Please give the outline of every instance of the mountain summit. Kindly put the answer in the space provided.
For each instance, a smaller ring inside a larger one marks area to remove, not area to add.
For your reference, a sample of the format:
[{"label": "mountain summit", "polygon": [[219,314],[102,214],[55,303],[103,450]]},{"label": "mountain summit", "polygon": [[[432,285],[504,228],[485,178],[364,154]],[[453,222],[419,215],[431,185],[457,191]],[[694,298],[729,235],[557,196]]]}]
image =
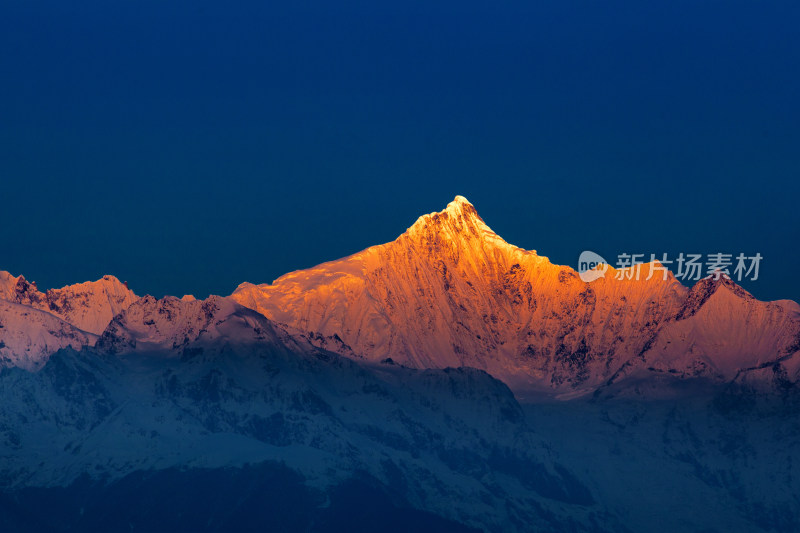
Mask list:
[{"label": "mountain summit", "polygon": [[30,282],[22,276],[15,276],[0,270],[0,366],[16,366],[32,370],[39,369],[55,351],[68,347],[79,349],[83,346],[93,345],[114,317],[137,300],[137,296],[115,277],[107,275],[99,280],[71,285],[56,289],[50,289],[45,292],[40,291],[34,282]]},{"label": "mountain summit", "polygon": [[[648,354],[657,352],[660,364],[670,371],[714,376],[729,375],[731,363],[719,348],[723,336],[747,323],[747,330],[761,328],[737,347],[737,352],[751,350],[753,361],[785,356],[800,334],[797,305],[792,302],[763,303],[753,299],[742,289],[735,290],[713,317],[698,309],[718,302],[700,298],[704,281],[691,292],[670,275],[665,281],[658,275],[649,280],[615,279],[613,268],[605,278],[585,284],[571,267],[554,265],[547,258],[509,244],[489,228],[466,197],[458,196],[444,210],[422,216],[393,242],[369,248],[346,258],[281,276],[271,284],[241,284],[230,297],[272,319],[320,339],[335,337],[357,356],[376,361],[388,358],[405,365],[422,368],[470,366],[486,370],[518,390],[535,390],[562,395],[583,394],[629,372],[631,368],[648,368]],[[687,306],[697,305],[692,312],[705,318],[692,320],[693,327],[675,340],[671,324],[687,317]],[[669,350],[657,343],[662,336],[670,334]]]},{"label": "mountain summit", "polygon": [[98,280],[75,284],[56,289],[50,289],[45,292],[40,292],[35,283],[29,282],[22,276],[14,276],[4,271],[0,271],[0,298],[9,301],[47,312],[82,330],[99,336],[115,315],[126,308],[139,298],[126,285],[113,276],[107,274]]},{"label": "mountain summit", "polygon": [[464,196],[457,196],[443,211],[421,216],[407,231],[405,235],[411,239],[418,239],[433,244],[445,240],[460,241],[465,242],[470,240],[479,241],[488,241],[506,244],[498,235],[487,226],[473,205]]}]

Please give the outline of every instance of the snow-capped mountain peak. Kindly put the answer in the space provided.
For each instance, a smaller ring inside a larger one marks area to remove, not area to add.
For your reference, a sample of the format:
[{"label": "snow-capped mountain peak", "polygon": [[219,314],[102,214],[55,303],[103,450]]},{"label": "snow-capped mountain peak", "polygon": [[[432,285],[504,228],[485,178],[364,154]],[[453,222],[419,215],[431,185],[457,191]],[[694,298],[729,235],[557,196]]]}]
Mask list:
[{"label": "snow-capped mountain peak", "polygon": [[[519,390],[531,389],[566,395],[589,393],[625,368],[645,366],[662,329],[706,309],[704,314],[717,316],[697,326],[706,330],[703,340],[725,346],[713,339],[736,327],[737,317],[746,316],[745,308],[775,310],[776,305],[759,302],[728,279],[700,281],[690,292],[672,276],[630,280],[610,268],[606,276],[591,283],[583,282],[571,267],[554,265],[547,258],[511,245],[490,229],[467,199],[458,196],[444,210],[424,215],[393,242],[372,247],[346,258],[282,276],[270,285],[241,284],[230,297],[272,319],[308,334],[308,338],[340,338],[345,351],[377,362],[386,358],[414,367],[472,366],[486,370]],[[764,362],[793,341],[800,323],[791,313],[753,311],[753,321],[766,329],[751,336],[772,341],[747,345],[763,352],[749,357]],[[669,340],[670,351],[691,352],[690,335]],[[706,350],[710,358],[722,357],[721,350]],[[723,299],[721,295],[731,292],[736,298]],[[681,359],[682,366],[695,364]],[[720,308],[709,314],[712,304]],[[735,364],[745,363],[744,354]]]},{"label": "snow-capped mountain peak", "polygon": [[48,359],[51,354],[64,347],[80,348],[94,343],[115,315],[126,308],[137,299],[136,295],[114,276],[107,275],[96,281],[76,284],[41,292],[38,287],[23,276],[15,276],[0,270],[0,353],[2,357],[0,366],[18,366],[33,370],[40,368]]},{"label": "snow-capped mountain peak", "polygon": [[6,271],[0,271],[0,299],[9,301],[13,301],[16,293],[16,286],[21,276],[14,276]]},{"label": "snow-capped mountain peak", "polygon": [[191,345],[195,351],[198,347],[223,346],[227,344],[242,345],[270,342],[288,342],[285,335],[278,333],[264,316],[240,305],[231,299],[213,295],[204,300],[187,300],[169,296],[159,299],[149,295],[141,298],[113,319],[97,342],[96,347],[101,352],[113,354],[156,352],[185,356],[184,349]]},{"label": "snow-capped mountain peak", "polygon": [[96,281],[90,281],[41,292],[35,284],[26,280],[23,276],[14,277],[7,272],[0,272],[0,298],[47,312],[71,324],[79,329],[98,335],[102,333],[115,314],[125,309],[138,298],[126,285],[113,276],[107,275]]},{"label": "snow-capped mountain peak", "polygon": [[488,226],[479,215],[475,207],[464,196],[456,196],[454,200],[448,204],[444,210],[421,216],[399,239],[413,241],[421,245],[433,247],[452,245],[466,250],[490,246],[517,249],[507,243]]}]

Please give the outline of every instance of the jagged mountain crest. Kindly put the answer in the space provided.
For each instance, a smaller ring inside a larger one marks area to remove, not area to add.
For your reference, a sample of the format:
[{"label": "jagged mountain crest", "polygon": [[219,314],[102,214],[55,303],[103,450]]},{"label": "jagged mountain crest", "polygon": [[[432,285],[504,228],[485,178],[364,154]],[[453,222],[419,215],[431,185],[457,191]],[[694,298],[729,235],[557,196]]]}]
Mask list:
[{"label": "jagged mountain crest", "polygon": [[257,342],[265,319],[280,324],[283,334],[348,357],[375,362],[391,359],[402,365],[419,368],[473,367],[488,371],[519,390],[535,390],[566,397],[590,392],[604,384],[638,372],[665,372],[676,376],[730,379],[738,370],[792,356],[800,334],[800,312],[794,302],[760,302],[728,278],[702,280],[689,290],[673,276],[629,279],[610,267],[603,278],[584,283],[573,268],[553,264],[545,256],[508,244],[490,228],[467,199],[458,195],[444,210],[421,216],[394,241],[369,248],[345,258],[283,275],[271,284],[241,284],[229,299],[217,297],[195,302],[192,297],[141,300],[114,276],[43,292],[23,277],[0,272],[0,297],[9,302],[49,314],[75,330],[53,323],[61,341],[23,330],[15,332],[15,346],[25,344],[26,356],[5,361],[29,361],[31,352],[43,359],[63,345],[90,344],[102,333],[100,346],[108,352],[150,349],[178,350],[189,342],[235,339]]},{"label": "jagged mountain crest", "polygon": [[47,312],[71,324],[77,328],[97,335],[101,334],[110,321],[116,314],[125,309],[138,298],[126,285],[113,276],[107,275],[96,281],[84,282],[42,292],[38,288],[35,283],[30,282],[22,276],[15,277],[7,272],[0,272],[0,298]]},{"label": "jagged mountain crest", "polygon": [[41,292],[34,282],[30,282],[23,276],[15,276],[0,270],[0,366],[17,366],[31,370],[39,369],[53,353],[62,348],[69,347],[76,349],[93,345],[113,317],[136,300],[137,296],[114,276],[105,276],[99,280],[71,285]]},{"label": "jagged mountain crest", "polygon": [[710,276],[700,280],[690,289],[685,302],[678,314],[676,318],[680,320],[692,316],[721,288],[729,291],[741,298],[745,300],[754,300],[755,298],[748,292],[734,282],[728,276],[722,275],[716,278]]},{"label": "jagged mountain crest", "polygon": [[421,216],[415,222],[399,239],[413,241],[431,246],[441,245],[446,242],[457,243],[467,247],[473,247],[477,245],[511,246],[488,226],[479,215],[474,205],[462,196],[456,196],[454,200],[448,204],[444,210]]},{"label": "jagged mountain crest", "polygon": [[[336,336],[356,354],[376,361],[388,358],[415,367],[475,366],[521,388],[531,387],[569,394],[591,390],[617,374],[622,367],[644,365],[662,329],[678,319],[689,317],[719,299],[712,297],[720,283],[738,297],[727,305],[763,305],[730,281],[702,281],[690,291],[672,275],[628,280],[611,267],[605,277],[590,283],[583,282],[572,268],[552,264],[547,258],[511,245],[493,232],[464,197],[458,197],[442,211],[424,215],[393,242],[369,248],[346,258],[282,276],[269,285],[241,284],[231,298],[279,322],[321,338]],[[800,326],[800,321],[787,312],[782,320],[760,310],[753,315],[764,320],[763,327],[779,327],[775,346],[786,345]],[[738,313],[723,313],[729,323]],[[703,324],[696,327],[712,331],[716,328]]]},{"label": "jagged mountain crest", "polygon": [[231,299],[213,295],[204,300],[184,299],[169,296],[159,299],[146,294],[113,319],[97,342],[96,347],[99,351],[110,354],[121,354],[133,352],[159,352],[163,354],[186,355],[185,348],[189,346],[217,346],[229,343],[241,345],[269,342],[292,342],[287,335],[277,332],[270,321],[261,314],[240,305]]}]

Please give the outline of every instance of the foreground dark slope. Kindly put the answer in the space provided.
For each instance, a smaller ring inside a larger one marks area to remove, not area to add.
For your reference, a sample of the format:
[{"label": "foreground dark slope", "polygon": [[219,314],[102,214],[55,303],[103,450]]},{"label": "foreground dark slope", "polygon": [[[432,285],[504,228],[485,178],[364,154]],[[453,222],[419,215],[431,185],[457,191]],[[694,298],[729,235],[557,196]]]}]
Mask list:
[{"label": "foreground dark slope", "polygon": [[800,457],[800,390],[773,365],[766,376],[727,383],[657,374],[645,382],[659,392],[658,400],[638,382],[622,381],[602,389],[594,399],[520,405],[505,385],[478,369],[417,370],[390,363],[357,362],[318,348],[226,298],[192,302],[144,297],[113,320],[94,348],[58,350],[38,373],[10,367],[0,372],[0,525],[3,531],[450,531],[796,531],[800,526]]},{"label": "foreground dark slope", "polygon": [[781,390],[764,391],[740,386],[726,387],[711,396],[708,391],[688,390],[679,398],[656,400],[621,398],[588,401],[579,400],[525,405],[531,426],[558,451],[559,457],[595,495],[599,505],[633,531],[763,532],[800,532],[800,388],[794,384],[782,386]]},{"label": "foreground dark slope", "polygon": [[[367,526],[377,520],[383,529],[405,530],[410,523],[429,531],[477,529],[502,531],[551,530],[592,527],[602,513],[585,487],[566,470],[526,424],[523,412],[506,386],[477,369],[413,370],[389,364],[366,367],[293,338],[260,315],[221,297],[197,303],[145,297],[116,318],[93,349],[57,351],[39,372],[5,368],[0,376],[0,447],[5,530],[128,530],[159,530],[159,522],[176,528],[226,531],[270,527],[286,530],[336,530],[335,525]],[[35,512],[37,501],[55,505],[47,516]]]}]

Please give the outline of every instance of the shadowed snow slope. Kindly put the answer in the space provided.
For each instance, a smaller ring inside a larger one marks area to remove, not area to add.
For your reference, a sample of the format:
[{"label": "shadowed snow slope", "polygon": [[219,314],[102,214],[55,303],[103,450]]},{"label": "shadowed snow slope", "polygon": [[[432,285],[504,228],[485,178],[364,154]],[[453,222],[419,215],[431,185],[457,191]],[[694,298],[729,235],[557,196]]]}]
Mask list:
[{"label": "shadowed snow slope", "polygon": [[113,276],[104,276],[101,280],[67,286],[60,289],[51,289],[43,293],[21,276],[16,277],[4,271],[0,271],[0,366],[17,366],[31,370],[39,369],[51,354],[60,349],[69,346],[76,349],[93,344],[115,315],[137,300],[137,296]]},{"label": "shadowed snow slope", "polygon": [[281,340],[269,321],[263,315],[242,306],[228,298],[213,296],[201,301],[166,297],[160,300],[148,295],[140,299],[114,318],[98,341],[98,348],[109,353],[122,353],[136,351],[174,350],[195,343],[204,345],[231,342],[242,344],[264,341],[275,342]]},{"label": "shadowed snow slope", "polygon": [[[3,487],[23,496],[31,487],[50,490],[65,486],[78,493],[90,486],[104,497],[135,476],[158,471],[166,484],[175,480],[168,472],[198,472],[229,467],[241,473],[256,465],[279,464],[295,473],[306,489],[315,492],[320,506],[326,497],[354,480],[366,481],[374,494],[386,493],[394,505],[426,512],[485,530],[507,531],[585,529],[600,519],[591,494],[562,466],[527,426],[521,408],[506,385],[477,369],[416,370],[391,364],[360,364],[296,339],[257,314],[228,299],[216,297],[200,302],[145,297],[117,316],[93,349],[57,351],[37,373],[9,367],[0,371],[0,478]],[[84,511],[65,520],[74,529],[99,516],[90,501]],[[255,487],[239,486],[230,489],[245,499]],[[152,505],[135,492],[129,505]],[[599,530],[616,530],[612,517]],[[193,509],[192,514],[208,517],[209,509]],[[178,495],[163,495],[180,507]],[[64,527],[55,517],[50,528]],[[234,517],[238,510],[231,508],[226,518]],[[139,515],[130,524],[142,524]]]},{"label": "shadowed snow slope", "polygon": [[22,305],[0,300],[0,366],[16,366],[30,370],[34,370],[40,367],[51,353],[65,347],[79,349],[83,346],[93,344],[97,336],[83,331],[48,313]]}]

